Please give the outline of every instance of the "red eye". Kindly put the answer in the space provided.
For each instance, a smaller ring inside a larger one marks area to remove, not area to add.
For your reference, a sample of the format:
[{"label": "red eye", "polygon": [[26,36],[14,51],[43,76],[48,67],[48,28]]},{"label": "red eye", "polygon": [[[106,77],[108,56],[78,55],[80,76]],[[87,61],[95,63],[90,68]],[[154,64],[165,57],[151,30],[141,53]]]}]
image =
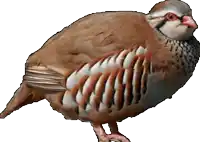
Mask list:
[{"label": "red eye", "polygon": [[165,16],[166,19],[170,21],[173,21],[178,19],[178,16],[173,13],[167,13]]}]

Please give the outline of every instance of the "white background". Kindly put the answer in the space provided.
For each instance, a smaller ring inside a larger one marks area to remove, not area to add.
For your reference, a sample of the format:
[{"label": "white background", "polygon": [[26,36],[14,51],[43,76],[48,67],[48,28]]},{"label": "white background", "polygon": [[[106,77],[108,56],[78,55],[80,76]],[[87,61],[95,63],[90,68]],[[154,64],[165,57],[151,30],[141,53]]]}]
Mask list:
[{"label": "white background", "polygon": [[[59,1],[49,1],[45,0],[39,1],[12,0],[1,1],[0,4],[0,90],[0,111],[3,110],[6,104],[12,96],[14,92],[20,85],[24,71],[24,65],[27,58],[31,53],[39,49],[46,40],[53,35],[76,20],[88,14],[100,11],[127,10],[139,11],[147,13],[153,5],[160,0],[120,0],[111,1],[106,0],[94,1],[87,0]],[[199,112],[200,105],[199,82],[200,62],[197,66],[193,76],[184,87],[179,90],[171,100],[166,100],[155,108],[151,109],[140,115],[134,118],[129,118],[119,124],[120,132],[127,136],[133,142],[200,142],[200,110]],[[10,115],[5,119],[0,120],[0,142],[11,142],[15,141],[26,142],[72,142],[78,142],[82,141],[93,142],[98,142],[92,128],[89,123],[84,123],[77,121],[65,120],[62,115],[52,110],[46,100],[24,107]],[[194,17],[199,24],[200,20],[198,13],[200,12],[198,2],[194,0],[186,0],[192,8]],[[195,36],[200,40],[200,29],[195,32]],[[108,132],[107,125],[105,130]]]}]

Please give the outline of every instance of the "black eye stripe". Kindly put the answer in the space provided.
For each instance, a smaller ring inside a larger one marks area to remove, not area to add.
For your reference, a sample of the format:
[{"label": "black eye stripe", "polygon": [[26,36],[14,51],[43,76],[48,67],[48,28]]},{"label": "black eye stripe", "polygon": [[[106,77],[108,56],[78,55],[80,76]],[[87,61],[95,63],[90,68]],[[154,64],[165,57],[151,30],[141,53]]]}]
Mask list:
[{"label": "black eye stripe", "polygon": [[159,29],[165,24],[167,20],[166,19],[162,21],[162,22],[155,27],[158,29]]}]

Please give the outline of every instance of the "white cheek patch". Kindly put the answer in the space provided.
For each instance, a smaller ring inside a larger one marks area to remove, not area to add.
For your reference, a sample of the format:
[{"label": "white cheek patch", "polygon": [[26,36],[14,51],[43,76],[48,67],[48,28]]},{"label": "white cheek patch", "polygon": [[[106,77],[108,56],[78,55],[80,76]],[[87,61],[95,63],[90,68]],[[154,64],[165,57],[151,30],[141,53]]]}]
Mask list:
[{"label": "white cheek patch", "polygon": [[187,30],[187,27],[181,25],[181,24],[180,20],[175,20],[177,21],[167,21],[160,29],[161,32],[168,37],[173,39],[180,40],[183,36],[187,35],[186,31],[187,32],[186,28]]}]

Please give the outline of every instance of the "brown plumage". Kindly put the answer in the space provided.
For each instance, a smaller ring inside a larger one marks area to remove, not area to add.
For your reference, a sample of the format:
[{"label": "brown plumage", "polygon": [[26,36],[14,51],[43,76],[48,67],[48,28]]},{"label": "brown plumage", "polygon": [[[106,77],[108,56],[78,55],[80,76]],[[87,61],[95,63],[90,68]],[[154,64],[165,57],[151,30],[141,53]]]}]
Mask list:
[{"label": "brown plumage", "polygon": [[[28,57],[25,67],[25,73],[22,84],[4,110],[0,115],[1,119],[23,106],[44,99],[48,100],[53,109],[63,114],[66,119],[70,119],[91,122],[98,137],[101,141],[105,141],[113,139],[118,139],[124,142],[130,141],[119,133],[116,122],[122,121],[128,117],[133,117],[149,108],[153,107],[167,98],[171,98],[174,93],[187,82],[193,72],[200,55],[200,46],[197,40],[193,37],[193,33],[197,28],[196,22],[191,18],[190,7],[185,3],[181,1],[169,1],[157,3],[147,15],[137,12],[128,11],[106,12],[91,14],[80,19],[53,36],[37,51]],[[108,123],[111,130],[112,135],[106,135],[101,124]],[[105,135],[100,135],[100,131],[103,131]]]},{"label": "brown plumage", "polygon": [[[116,51],[121,49],[128,48],[140,45],[144,47],[152,48],[152,52],[156,52],[157,49],[155,43],[160,44],[154,41],[158,40],[153,36],[155,33],[153,29],[152,29],[142,13],[128,12],[107,12],[105,13],[97,13],[89,15],[78,20],[71,25],[65,28],[59,33],[55,35],[45,43],[41,49],[35,54],[31,55],[27,61],[27,64],[41,64],[54,65],[58,67],[64,68],[68,70],[70,65],[70,69],[75,69],[80,65],[84,63],[89,62],[96,58],[103,56],[108,53]],[[52,55],[51,59],[43,54]],[[153,43],[154,47],[149,46]],[[144,30],[146,32],[140,32]],[[138,34],[132,34],[136,32]],[[144,23],[142,25],[139,23]]]}]

